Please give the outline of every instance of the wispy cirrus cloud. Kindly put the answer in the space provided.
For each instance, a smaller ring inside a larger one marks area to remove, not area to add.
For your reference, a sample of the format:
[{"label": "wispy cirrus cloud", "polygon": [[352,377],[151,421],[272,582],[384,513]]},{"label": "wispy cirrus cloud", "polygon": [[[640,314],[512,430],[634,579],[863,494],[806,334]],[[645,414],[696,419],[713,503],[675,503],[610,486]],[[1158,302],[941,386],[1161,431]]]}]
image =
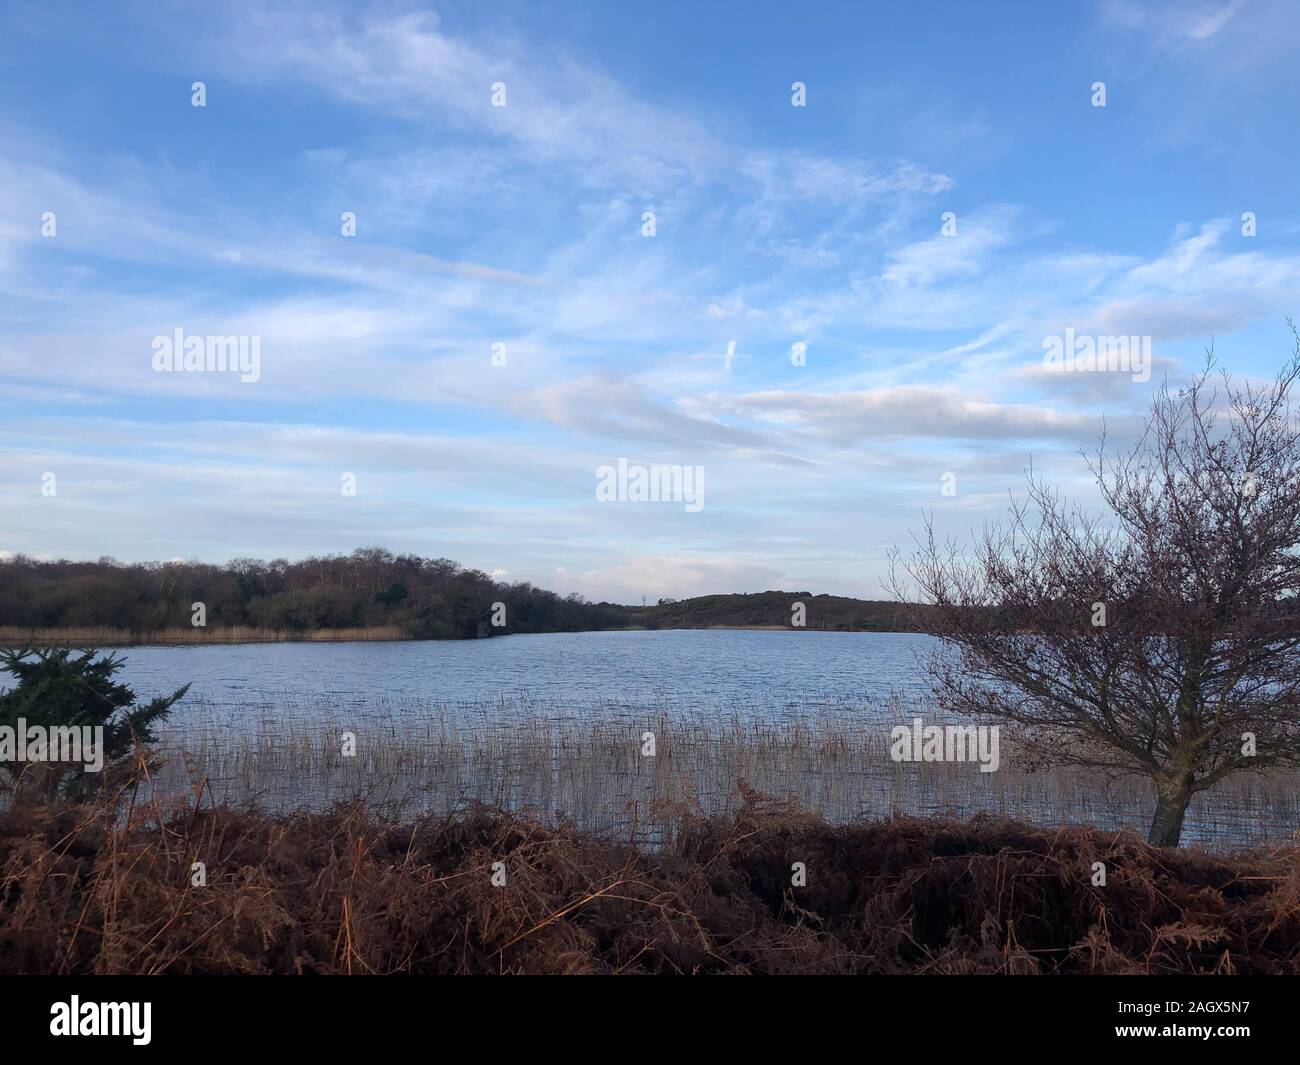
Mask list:
[{"label": "wispy cirrus cloud", "polygon": [[[682,56],[625,47],[606,13],[552,12],[553,25],[452,4],[437,12],[332,3],[317,5],[89,15],[78,39],[49,44],[74,28],[34,9],[26,23],[7,22],[47,61],[20,66],[0,108],[0,307],[0,495],[5,549],[96,557],[291,555],[382,540],[602,598],[751,589],[792,582],[870,592],[885,548],[925,506],[956,534],[988,516],[1021,479],[1027,459],[1083,492],[1073,451],[1107,418],[1123,427],[1150,395],[1127,377],[1044,374],[1043,337],[1066,328],[1154,336],[1157,373],[1177,379],[1211,335],[1247,372],[1262,369],[1300,295],[1300,256],[1285,177],[1263,163],[1273,121],[1249,111],[1232,119],[1256,133],[1233,164],[1241,188],[1183,166],[1172,197],[1168,170],[1143,166],[1155,140],[1139,113],[1193,88],[1183,56],[1260,48],[1274,8],[1128,6],[1056,26],[1089,64],[1096,26],[1139,56],[1160,53],[1102,114],[1064,92],[1011,21],[974,66],[969,45],[901,10],[871,13],[872,32],[930,41],[935,69],[924,76],[904,48],[866,68],[828,53],[809,61],[775,47],[742,61],[720,47],[706,70],[692,61],[689,15],[663,11]],[[618,457],[706,466],[707,504],[699,514],[597,503],[594,469]],[[152,371],[150,340],[173,330],[261,337],[260,381]],[[1214,112],[1179,114],[1202,139],[1224,133]],[[810,108],[790,108],[789,84],[811,79]],[[67,488],[54,502],[34,490],[47,469]],[[337,491],[342,471],[357,473],[364,490],[350,502]],[[208,108],[189,107],[193,79],[207,80]],[[1244,237],[1235,218],[1258,210],[1259,237]],[[41,236],[42,212],[58,213],[58,237]],[[938,494],[944,473],[962,485],[956,498]],[[492,107],[492,83],[505,83],[508,106]],[[341,235],[343,211],[356,213],[357,236]]]}]

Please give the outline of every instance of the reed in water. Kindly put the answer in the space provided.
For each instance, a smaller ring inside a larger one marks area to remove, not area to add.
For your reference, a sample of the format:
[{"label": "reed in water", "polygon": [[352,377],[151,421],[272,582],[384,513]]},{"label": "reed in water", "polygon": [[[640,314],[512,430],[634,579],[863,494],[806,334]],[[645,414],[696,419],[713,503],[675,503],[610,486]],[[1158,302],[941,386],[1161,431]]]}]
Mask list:
[{"label": "reed in water", "polygon": [[[332,802],[360,797],[394,817],[451,810],[478,801],[603,833],[637,832],[655,840],[672,834],[677,810],[708,816],[731,816],[740,802],[737,781],[836,823],[898,814],[967,817],[983,812],[1043,824],[1142,829],[1149,814],[1150,784],[1140,777],[1107,779],[1092,768],[1037,769],[1020,757],[1014,737],[1003,737],[997,772],[983,772],[972,762],[895,761],[891,754],[891,728],[925,711],[898,698],[855,712],[814,707],[773,719],[738,707],[729,713],[668,706],[645,710],[611,704],[568,708],[522,701],[485,704],[426,704],[408,700],[382,700],[363,706],[315,706],[293,698],[236,715],[201,702],[166,728],[157,751],[162,761],[149,786],[159,795],[189,794],[199,787],[217,801],[277,810],[322,809]],[[1238,776],[1197,798],[1186,841],[1221,849],[1291,837],[1300,821],[1300,772]]]}]

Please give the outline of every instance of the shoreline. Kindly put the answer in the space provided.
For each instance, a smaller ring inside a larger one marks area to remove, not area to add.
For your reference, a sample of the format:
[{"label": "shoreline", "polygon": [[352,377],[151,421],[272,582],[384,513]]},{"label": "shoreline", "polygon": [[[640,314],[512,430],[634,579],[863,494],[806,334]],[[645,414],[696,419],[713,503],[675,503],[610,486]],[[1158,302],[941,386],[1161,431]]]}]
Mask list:
[{"label": "shoreline", "polygon": [[[406,636],[394,627],[343,629],[322,629],[299,632],[280,630],[255,630],[243,628],[213,629],[200,635],[189,629],[174,629],[140,633],[125,629],[93,628],[56,628],[24,630],[11,626],[0,626],[0,649],[17,649],[29,646],[44,648],[49,647],[233,646],[280,643],[449,642],[472,642],[476,637],[440,640]],[[773,625],[702,625],[698,626],[629,626],[616,628],[568,630],[538,633],[503,633],[502,636],[554,635],[564,633],[684,631],[825,632],[860,635],[867,633],[910,632],[915,630],[884,630],[802,629]]]}]

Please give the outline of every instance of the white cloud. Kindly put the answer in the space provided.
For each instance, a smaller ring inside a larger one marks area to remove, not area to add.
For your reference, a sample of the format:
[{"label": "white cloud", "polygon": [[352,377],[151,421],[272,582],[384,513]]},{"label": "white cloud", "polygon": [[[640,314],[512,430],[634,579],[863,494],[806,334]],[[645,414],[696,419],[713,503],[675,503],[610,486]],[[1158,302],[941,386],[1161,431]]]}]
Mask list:
[{"label": "white cloud", "polygon": [[1216,0],[1208,3],[1191,0],[1162,0],[1156,3],[1149,0],[1108,0],[1102,5],[1103,22],[1130,30],[1149,33],[1160,46],[1170,48],[1208,41],[1221,31],[1244,5],[1244,0]]},{"label": "white cloud", "polygon": [[636,604],[644,597],[651,603],[662,597],[681,598],[712,594],[765,591],[779,588],[784,578],[781,569],[774,565],[721,557],[700,558],[662,555],[639,556],[606,568],[584,570],[574,574],[563,568],[556,574],[558,582],[566,591],[578,591],[591,597]]},{"label": "white cloud", "polygon": [[862,440],[906,437],[967,439],[1075,437],[1093,431],[1095,420],[1088,416],[1021,404],[999,404],[966,397],[955,388],[919,385],[903,385],[866,391],[823,394],[779,391],[744,394],[734,402],[735,408],[777,424],[790,425],[844,444]]},{"label": "white cloud", "polygon": [[932,238],[903,247],[891,254],[889,263],[880,276],[885,282],[905,286],[927,286],[954,276],[975,274],[983,269],[992,253],[1010,242],[1010,227],[1015,211],[1001,209],[984,217],[958,218],[956,234],[948,236],[938,233]]}]

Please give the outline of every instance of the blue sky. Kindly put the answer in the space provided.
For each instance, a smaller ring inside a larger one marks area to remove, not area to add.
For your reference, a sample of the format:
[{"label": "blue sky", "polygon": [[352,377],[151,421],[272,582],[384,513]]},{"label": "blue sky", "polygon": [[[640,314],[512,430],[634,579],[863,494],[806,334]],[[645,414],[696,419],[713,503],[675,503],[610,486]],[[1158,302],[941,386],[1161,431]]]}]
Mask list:
[{"label": "blue sky", "polygon": [[[1094,442],[1103,415],[1119,440],[1131,435],[1159,379],[1182,380],[1212,338],[1222,364],[1240,375],[1271,374],[1290,349],[1285,317],[1300,312],[1300,206],[1296,205],[1298,20],[1288,2],[795,4],[592,3],[309,6],[0,3],[0,553],[130,560],[298,556],[370,545],[452,558],[507,578],[618,601],[776,588],[880,597],[889,545],[906,544],[925,511],[957,538],[1003,513],[1029,462],[1086,505],[1095,500],[1078,450]],[[1043,339],[1064,332],[1151,336],[1155,372],[1146,384],[1121,373],[1046,374]],[[705,506],[597,501],[596,469],[618,461],[703,467]],[[154,372],[151,342],[174,333],[260,337],[260,376]],[[341,235],[342,212],[356,213],[356,236]],[[793,82],[806,84],[806,107],[791,106]],[[356,496],[341,494],[342,473],[356,474]],[[192,106],[193,82],[205,83],[206,107]],[[1106,107],[1093,107],[1093,83],[1106,83]],[[792,344],[806,344],[806,366],[791,365]]]}]

